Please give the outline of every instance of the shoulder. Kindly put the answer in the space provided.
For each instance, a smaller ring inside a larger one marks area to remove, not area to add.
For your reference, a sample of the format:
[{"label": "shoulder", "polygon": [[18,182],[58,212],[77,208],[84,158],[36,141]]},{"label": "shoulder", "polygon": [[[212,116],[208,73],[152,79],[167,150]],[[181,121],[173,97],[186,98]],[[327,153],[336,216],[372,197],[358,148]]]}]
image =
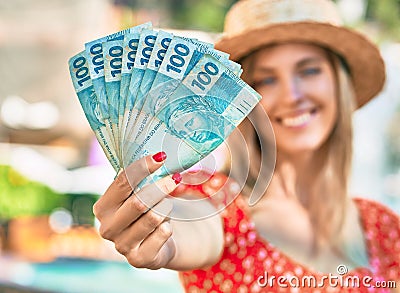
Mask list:
[{"label": "shoulder", "polygon": [[361,220],[364,227],[365,232],[367,238],[381,239],[383,241],[388,244],[389,242],[395,240],[399,243],[397,249],[400,253],[400,216],[389,207],[377,201],[369,199],[359,198],[355,198],[354,200],[359,211]]},{"label": "shoulder", "polygon": [[400,219],[399,215],[387,206],[374,200],[369,199],[355,198],[354,200],[359,210],[362,223],[364,228],[365,238],[368,244],[371,264],[378,266],[380,271],[390,279],[400,279]]},{"label": "shoulder", "polygon": [[354,202],[355,202],[360,212],[362,218],[368,223],[375,224],[379,224],[379,226],[395,228],[395,227],[400,228],[400,217],[397,213],[387,206],[377,201],[371,199],[359,198],[354,198]]}]

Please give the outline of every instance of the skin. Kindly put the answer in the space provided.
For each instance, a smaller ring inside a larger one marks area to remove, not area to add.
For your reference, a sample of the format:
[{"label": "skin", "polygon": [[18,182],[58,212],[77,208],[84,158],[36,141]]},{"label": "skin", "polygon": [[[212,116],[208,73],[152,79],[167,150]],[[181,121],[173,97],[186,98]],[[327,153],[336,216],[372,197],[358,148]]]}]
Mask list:
[{"label": "skin", "polygon": [[[307,212],[304,206],[310,192],[310,183],[313,176],[312,170],[317,170],[322,156],[321,147],[326,141],[335,125],[337,114],[336,84],[334,72],[324,50],[316,46],[290,43],[258,50],[254,56],[253,75],[254,85],[263,97],[259,106],[264,108],[269,116],[276,136],[277,152],[277,166],[266,195],[253,207],[249,207],[247,211],[260,235],[297,262],[322,272],[335,272],[338,263],[347,265],[349,269],[359,266],[368,266],[363,233],[356,207],[351,202],[348,213],[351,215],[343,227],[352,237],[346,245],[359,252],[359,261],[350,261],[346,253],[339,255],[328,248],[322,249],[318,255],[312,254],[313,234]],[[201,221],[191,222],[168,221],[154,213],[141,205],[134,194],[130,196],[132,188],[126,179],[125,173],[121,173],[95,205],[94,212],[101,224],[100,232],[103,237],[114,242],[118,251],[124,255],[132,266],[154,269],[162,267],[179,270],[204,268],[215,263],[219,260],[223,247],[223,232],[221,218],[217,215]],[[170,177],[166,177],[155,185],[144,188],[137,194],[150,199],[156,207],[161,205],[164,211],[169,211],[173,208],[164,197],[177,186]],[[162,165],[148,156],[130,165],[132,182],[136,183]],[[204,208],[213,211],[213,207],[205,201]],[[187,209],[180,212],[191,214]],[[179,212],[179,206],[173,207]],[[286,219],[279,222],[275,219]]]},{"label": "skin", "polygon": [[[327,244],[316,255],[313,250],[313,233],[306,207],[313,183],[325,155],[322,148],[335,126],[338,112],[335,74],[332,66],[324,50],[315,46],[303,44],[284,44],[257,51],[253,57],[252,79],[256,89],[263,97],[261,104],[269,116],[275,135],[277,150],[277,166],[266,194],[257,205],[248,210],[260,235],[278,247],[284,253],[289,256],[296,262],[304,264],[318,271],[335,273],[338,264],[344,264],[350,269],[360,266],[368,266],[368,262],[362,229],[357,210],[353,202],[349,202],[349,216],[343,229],[353,231],[354,237],[349,237],[341,253],[334,252]],[[356,257],[356,261],[348,255],[350,249],[359,253]],[[278,222],[274,219],[286,219]]]},{"label": "skin", "polygon": [[261,104],[269,115],[275,134],[276,144],[280,154],[292,162],[299,157],[303,158],[314,155],[332,131],[337,117],[337,105],[334,72],[323,50],[315,46],[296,44],[276,46],[256,52],[254,57],[253,78],[256,89],[263,97]]},{"label": "skin", "polygon": [[[100,235],[104,238],[114,242],[116,250],[123,255],[132,266],[140,268],[158,269],[162,267],[179,270],[208,266],[217,260],[222,250],[223,234],[221,218],[217,215],[201,221],[193,222],[171,221],[166,217],[172,210],[172,203],[165,197],[174,190],[177,185],[172,178],[168,176],[151,185],[145,187],[135,194],[131,192],[141,180],[162,166],[163,162],[157,162],[150,156],[146,156],[130,165],[125,171],[120,173],[104,194],[95,204],[93,208],[94,214],[101,224]],[[210,213],[215,211],[211,204],[204,202],[204,209],[210,209]],[[178,206],[174,206],[174,209],[190,215],[191,211],[182,209]],[[198,248],[197,253],[193,254],[193,248]],[[140,200],[146,198],[146,205]]]}]

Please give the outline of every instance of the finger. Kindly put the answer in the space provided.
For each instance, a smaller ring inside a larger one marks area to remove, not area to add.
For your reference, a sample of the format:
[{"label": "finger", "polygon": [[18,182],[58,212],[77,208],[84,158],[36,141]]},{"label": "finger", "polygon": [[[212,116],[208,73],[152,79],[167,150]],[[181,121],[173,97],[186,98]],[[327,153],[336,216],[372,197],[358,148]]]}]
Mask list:
[{"label": "finger", "polygon": [[151,156],[149,155],[129,165],[124,171],[126,177],[133,188],[137,186],[143,179],[161,167],[165,160],[166,160],[167,156],[165,152],[160,152]]},{"label": "finger", "polygon": [[149,266],[149,269],[158,269],[166,266],[175,255],[176,253],[176,245],[174,240],[172,236],[167,239],[167,240],[162,246],[159,251],[154,260],[152,266]]},{"label": "finger", "polygon": [[136,184],[151,173],[161,167],[166,157],[165,153],[161,152],[151,156],[147,156],[129,165],[126,170],[120,173],[109,187],[105,193],[96,203],[93,208],[93,211],[96,217],[101,218],[103,212],[108,211],[114,211],[132,194],[132,184]]},{"label": "finger", "polygon": [[106,235],[107,239],[113,239],[115,235],[119,233],[127,227],[129,226],[141,216],[163,199],[176,188],[177,184],[172,178],[171,176],[167,176],[152,184],[146,186],[136,194],[127,199],[115,213],[110,222],[101,226],[102,233]]},{"label": "finger", "polygon": [[154,231],[160,224],[164,222],[172,210],[172,201],[168,199],[164,199],[159,203],[151,210],[145,214],[137,221],[123,231],[119,233],[115,241],[117,250],[124,255],[128,254],[131,250],[139,247],[140,243]]},{"label": "finger", "polygon": [[169,222],[165,221],[160,225],[143,241],[139,247],[138,252],[140,259],[144,260],[149,268],[158,268],[162,266],[170,260],[172,254],[169,250],[167,246],[164,246],[171,237],[172,235],[172,227]]}]

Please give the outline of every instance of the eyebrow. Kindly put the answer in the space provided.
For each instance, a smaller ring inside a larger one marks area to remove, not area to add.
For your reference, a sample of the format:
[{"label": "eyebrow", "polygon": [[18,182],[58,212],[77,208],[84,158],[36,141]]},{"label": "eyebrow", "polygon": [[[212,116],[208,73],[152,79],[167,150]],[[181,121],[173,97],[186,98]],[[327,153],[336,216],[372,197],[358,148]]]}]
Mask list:
[{"label": "eyebrow", "polygon": [[318,63],[322,62],[322,58],[318,57],[307,57],[309,58],[305,58],[296,63],[296,67],[301,67],[307,65],[311,63]]},{"label": "eyebrow", "polygon": [[[295,68],[300,68],[309,64],[322,62],[322,58],[318,57],[305,57],[307,58],[302,59],[295,64]],[[274,69],[270,67],[266,66],[264,67],[256,67],[254,71],[254,72],[265,73],[273,73],[274,71]]]}]

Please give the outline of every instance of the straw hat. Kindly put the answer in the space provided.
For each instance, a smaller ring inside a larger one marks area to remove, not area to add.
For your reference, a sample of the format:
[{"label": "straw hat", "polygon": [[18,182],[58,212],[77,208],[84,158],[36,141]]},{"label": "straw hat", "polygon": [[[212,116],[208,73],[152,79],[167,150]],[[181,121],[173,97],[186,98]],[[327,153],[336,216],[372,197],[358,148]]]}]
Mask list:
[{"label": "straw hat", "polygon": [[366,103],[382,90],[385,80],[385,67],[378,48],[364,36],[353,30],[344,27],[336,7],[330,0],[243,0],[236,3],[228,12],[225,21],[224,32],[221,39],[217,41],[215,48],[229,53],[231,59],[237,61],[254,51],[266,45],[291,41],[313,43],[329,49],[342,57],[349,68],[356,94],[357,106],[360,107]]}]

